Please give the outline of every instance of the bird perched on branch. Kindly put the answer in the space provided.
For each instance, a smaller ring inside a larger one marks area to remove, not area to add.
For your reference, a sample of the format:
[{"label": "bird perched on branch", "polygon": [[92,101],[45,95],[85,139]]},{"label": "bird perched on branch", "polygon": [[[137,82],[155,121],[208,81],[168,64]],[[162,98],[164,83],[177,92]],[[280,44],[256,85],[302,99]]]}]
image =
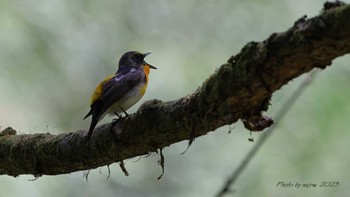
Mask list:
[{"label": "bird perched on branch", "polygon": [[123,112],[127,115],[126,111],[140,100],[145,93],[148,83],[150,69],[158,69],[144,61],[144,58],[151,53],[142,53],[134,51],[128,51],[119,60],[117,72],[113,75],[106,78],[98,84],[91,98],[90,110],[84,119],[92,115],[91,123],[87,137],[90,139],[94,129],[99,121],[103,119],[106,114],[116,114],[120,119]]}]

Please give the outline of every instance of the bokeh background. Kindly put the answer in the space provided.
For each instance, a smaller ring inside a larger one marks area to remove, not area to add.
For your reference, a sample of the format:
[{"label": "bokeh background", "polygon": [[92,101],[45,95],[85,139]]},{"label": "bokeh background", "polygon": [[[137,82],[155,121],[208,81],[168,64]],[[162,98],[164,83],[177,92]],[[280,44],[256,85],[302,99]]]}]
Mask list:
[{"label": "bokeh background", "polygon": [[[88,128],[90,120],[81,120],[89,109],[89,98],[97,83],[105,77],[115,72],[117,62],[123,53],[130,50],[153,53],[146,60],[151,64],[157,66],[159,70],[152,70],[149,87],[144,98],[128,112],[134,112],[143,101],[154,98],[166,101],[176,99],[191,93],[212,73],[232,55],[237,53],[248,41],[262,41],[274,32],[284,31],[303,15],[313,16],[319,13],[324,1],[253,0],[249,1],[229,0],[211,1],[207,0],[151,1],[76,0],[29,0],[25,1],[3,0],[0,5],[0,129],[10,126],[23,133],[36,133],[49,132],[54,134]],[[251,162],[233,187],[234,191],[230,196],[349,196],[350,181],[349,126],[350,115],[349,88],[350,81],[349,54],[334,61],[332,66],[321,72],[281,123],[275,132]],[[90,171],[88,183],[80,172],[56,176],[44,176],[34,181],[29,181],[34,177],[25,175],[17,177],[0,176],[0,196],[136,196],[214,196],[254,143],[248,141],[249,132],[243,128],[241,123],[235,123],[231,134],[227,125],[196,140],[185,155],[180,155],[187,147],[186,141],[165,148],[165,173],[162,180],[156,181],[162,170],[157,163],[159,156],[154,154],[146,158],[126,160],[126,166],[131,176],[125,177],[117,164],[111,165],[111,177],[107,180],[107,168],[103,167]],[[292,81],[273,96],[272,105],[267,114],[273,116],[303,80],[305,75]],[[276,186],[279,181],[319,184],[324,181],[337,181],[341,184],[335,188],[281,188]],[[256,141],[261,134],[253,134]]]}]

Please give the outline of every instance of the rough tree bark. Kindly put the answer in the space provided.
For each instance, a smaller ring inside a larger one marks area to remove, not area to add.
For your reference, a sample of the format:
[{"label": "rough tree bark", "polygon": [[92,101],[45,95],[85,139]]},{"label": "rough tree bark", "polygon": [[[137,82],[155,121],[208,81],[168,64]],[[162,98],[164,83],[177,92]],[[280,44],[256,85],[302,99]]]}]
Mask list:
[{"label": "rough tree bark", "polygon": [[317,16],[311,19],[301,18],[287,31],[273,34],[263,42],[251,42],[244,46],[240,53],[232,57],[225,63],[193,93],[177,100],[166,102],[158,100],[152,100],[144,103],[137,112],[118,122],[113,127],[112,123],[103,125],[95,129],[92,139],[88,142],[84,137],[87,131],[83,130],[57,135],[47,134],[29,134],[17,135],[15,130],[8,128],[0,133],[0,174],[4,175],[17,176],[22,174],[45,175],[55,175],[90,169],[153,152],[177,142],[201,136],[219,127],[233,123],[241,119],[248,129],[262,129],[271,123],[261,116],[262,111],[267,111],[271,94],[293,79],[317,67],[322,68],[331,65],[332,60],[338,57],[350,52],[350,6],[338,2],[325,4],[324,10]]}]

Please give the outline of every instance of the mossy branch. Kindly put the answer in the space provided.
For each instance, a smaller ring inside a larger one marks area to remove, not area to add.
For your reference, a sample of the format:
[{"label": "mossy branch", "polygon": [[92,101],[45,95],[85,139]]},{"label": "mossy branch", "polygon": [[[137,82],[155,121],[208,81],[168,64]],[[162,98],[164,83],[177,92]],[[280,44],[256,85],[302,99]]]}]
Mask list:
[{"label": "mossy branch", "polygon": [[273,34],[263,42],[249,42],[238,55],[233,56],[208,78],[198,90],[189,95],[174,101],[164,102],[157,100],[152,100],[144,103],[135,114],[119,121],[112,127],[113,123],[102,125],[96,129],[90,141],[85,140],[86,131],[82,130],[58,135],[47,134],[29,134],[17,135],[15,130],[8,128],[0,133],[0,174],[4,175],[17,176],[22,174],[45,175],[55,175],[96,168],[126,159],[156,151],[177,142],[198,137],[225,125],[231,124],[241,119],[249,130],[261,130],[270,125],[271,121],[261,115],[262,111],[266,111],[269,105],[269,99],[273,93],[291,80],[317,67],[322,68],[331,65],[332,60],[338,57],[350,52],[350,5],[338,4],[325,4],[325,8],[320,15],[310,19],[302,18],[296,21],[294,25],[285,32]]}]

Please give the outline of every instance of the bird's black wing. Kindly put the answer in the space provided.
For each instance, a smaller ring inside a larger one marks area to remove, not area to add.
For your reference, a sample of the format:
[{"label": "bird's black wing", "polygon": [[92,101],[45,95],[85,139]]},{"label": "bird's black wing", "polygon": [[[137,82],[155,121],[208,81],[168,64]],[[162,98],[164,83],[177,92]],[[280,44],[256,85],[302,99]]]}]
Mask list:
[{"label": "bird's black wing", "polygon": [[118,71],[118,73],[106,81],[102,85],[102,91],[98,98],[92,103],[90,112],[85,116],[85,118],[92,114],[92,119],[91,124],[89,129],[88,138],[90,138],[93,131],[99,121],[101,117],[110,107],[124,96],[128,91],[132,89],[144,79],[144,72],[142,67],[126,67],[123,69]]},{"label": "bird's black wing", "polygon": [[101,98],[103,101],[102,113],[106,112],[111,106],[119,100],[129,91],[138,85],[145,78],[143,68],[141,67],[137,67],[139,68],[133,68],[123,71],[123,70],[119,72],[105,84]]}]

